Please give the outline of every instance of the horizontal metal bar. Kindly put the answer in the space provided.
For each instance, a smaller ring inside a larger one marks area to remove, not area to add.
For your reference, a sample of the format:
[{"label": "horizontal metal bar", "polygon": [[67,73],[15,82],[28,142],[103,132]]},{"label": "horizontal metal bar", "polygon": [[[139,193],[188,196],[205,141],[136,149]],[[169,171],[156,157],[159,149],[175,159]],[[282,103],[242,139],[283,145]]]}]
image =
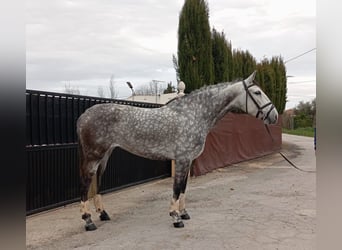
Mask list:
[{"label": "horizontal metal bar", "polygon": [[64,148],[66,149],[73,148],[77,148],[78,144],[79,143],[64,143],[62,144],[55,144],[37,145],[26,145],[25,149],[28,151],[34,151],[45,150],[60,149]]}]

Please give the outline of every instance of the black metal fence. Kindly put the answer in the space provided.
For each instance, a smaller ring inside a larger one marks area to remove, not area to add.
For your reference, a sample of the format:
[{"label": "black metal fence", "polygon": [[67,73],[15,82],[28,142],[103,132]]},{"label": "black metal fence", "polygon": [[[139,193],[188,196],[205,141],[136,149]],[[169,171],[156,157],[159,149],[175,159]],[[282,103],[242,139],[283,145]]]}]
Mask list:
[{"label": "black metal fence", "polygon": [[[26,210],[27,215],[48,209],[60,206],[79,200],[80,195],[79,190],[79,176],[77,146],[76,123],[79,116],[89,107],[96,104],[109,102],[148,108],[156,108],[162,105],[156,104],[99,98],[47,92],[28,90],[26,92],[26,159],[27,165]],[[108,162],[106,171],[102,178],[101,194],[103,193],[144,182],[158,178],[167,177],[171,175],[171,161],[153,161],[133,155],[121,149],[117,148],[113,152]]]},{"label": "black metal fence", "polygon": [[26,90],[26,146],[51,145],[71,143],[77,142],[76,127],[76,122],[79,116],[88,108],[96,104],[105,103],[114,103],[134,106],[148,108],[157,108],[163,106],[160,104],[147,103],[139,102],[135,102],[123,100],[118,100],[103,98],[56,93],[38,91],[30,90]]}]

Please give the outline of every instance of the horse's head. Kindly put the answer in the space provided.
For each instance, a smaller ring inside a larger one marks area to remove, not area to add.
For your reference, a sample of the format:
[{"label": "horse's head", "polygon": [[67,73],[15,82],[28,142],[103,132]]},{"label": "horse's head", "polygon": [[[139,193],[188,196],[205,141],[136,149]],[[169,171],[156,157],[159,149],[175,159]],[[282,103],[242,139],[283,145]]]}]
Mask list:
[{"label": "horse's head", "polygon": [[242,110],[251,115],[257,118],[262,120],[266,124],[276,124],[278,117],[278,113],[276,109],[270,100],[267,96],[255,82],[254,80],[256,72],[255,70],[248,78],[242,81],[245,93],[241,94],[241,98],[245,98],[245,101],[242,102]]}]

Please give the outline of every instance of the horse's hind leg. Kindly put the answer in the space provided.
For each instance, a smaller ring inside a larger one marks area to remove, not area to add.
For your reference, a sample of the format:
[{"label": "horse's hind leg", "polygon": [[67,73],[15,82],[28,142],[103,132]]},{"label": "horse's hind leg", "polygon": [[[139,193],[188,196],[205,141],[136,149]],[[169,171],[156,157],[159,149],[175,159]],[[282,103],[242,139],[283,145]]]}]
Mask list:
[{"label": "horse's hind leg", "polygon": [[101,180],[102,175],[105,170],[107,163],[108,160],[112,152],[113,148],[112,148],[108,150],[102,160],[97,171],[96,180],[96,186],[97,186],[96,190],[96,194],[94,197],[94,203],[96,210],[96,212],[100,213],[100,216],[99,216],[102,221],[110,220],[110,218],[106,211],[105,212],[104,206],[102,201],[102,197],[99,192],[100,192]]},{"label": "horse's hind leg", "polygon": [[83,162],[82,166],[80,170],[80,179],[81,189],[80,187],[81,195],[81,208],[82,218],[86,223],[85,227],[86,231],[90,231],[98,229],[97,228],[91,219],[91,213],[89,209],[88,191],[92,181],[92,179],[95,173],[91,171],[89,171],[89,169],[93,170],[95,166],[96,169],[96,162]]},{"label": "horse's hind leg", "polygon": [[[106,211],[105,211],[102,199],[102,197],[99,193],[99,189],[100,185],[98,184],[98,191],[96,195],[94,197],[94,203],[96,211],[96,212],[100,213],[100,216],[99,216],[102,221],[110,220],[110,218]],[[97,184],[98,182],[99,183],[101,176],[98,175],[100,175],[98,172],[97,177]]]},{"label": "horse's hind leg", "polygon": [[[172,218],[174,227],[184,227],[181,216],[180,209],[185,209],[185,205],[184,194],[188,175],[190,167],[190,161],[188,160],[176,160],[176,170],[174,179],[173,190],[173,197],[171,202],[170,211],[170,215]],[[183,192],[183,197],[180,197],[182,190]]]}]

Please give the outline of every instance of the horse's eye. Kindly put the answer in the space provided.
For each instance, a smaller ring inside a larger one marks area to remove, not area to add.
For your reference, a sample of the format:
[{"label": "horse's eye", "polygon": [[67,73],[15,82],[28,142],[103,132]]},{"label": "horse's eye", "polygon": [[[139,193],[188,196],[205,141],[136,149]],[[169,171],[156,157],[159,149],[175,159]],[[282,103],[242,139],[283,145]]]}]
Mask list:
[{"label": "horse's eye", "polygon": [[258,89],[258,91],[255,91],[254,94],[259,95],[261,95],[261,93]]}]

